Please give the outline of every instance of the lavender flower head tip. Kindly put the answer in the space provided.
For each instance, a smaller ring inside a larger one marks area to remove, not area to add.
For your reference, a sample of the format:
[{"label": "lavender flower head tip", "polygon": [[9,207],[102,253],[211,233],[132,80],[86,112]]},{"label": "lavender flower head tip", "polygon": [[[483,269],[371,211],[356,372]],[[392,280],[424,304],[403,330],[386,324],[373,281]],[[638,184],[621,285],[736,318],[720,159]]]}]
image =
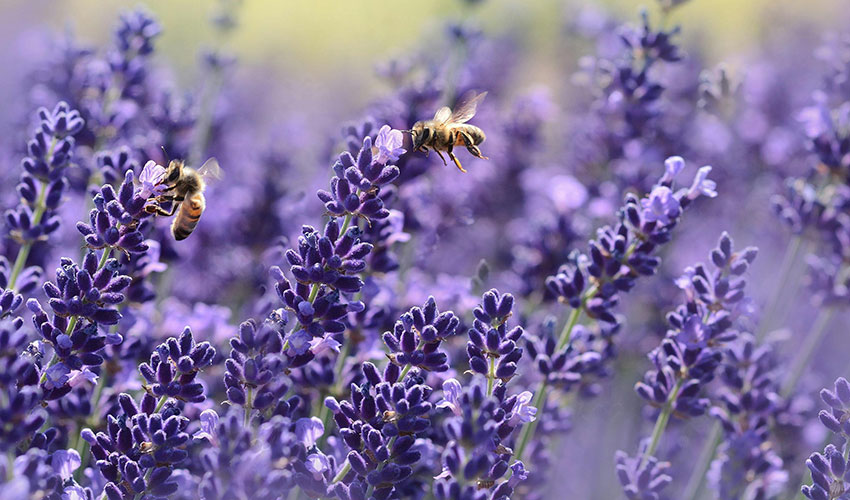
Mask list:
[{"label": "lavender flower head tip", "polygon": [[529,423],[535,420],[537,411],[538,411],[536,407],[529,405],[534,395],[529,391],[524,391],[518,395],[516,405],[513,416],[511,417],[510,422],[512,425],[516,425],[520,423]]},{"label": "lavender flower head tip", "polygon": [[149,198],[161,195],[164,188],[160,183],[166,171],[164,167],[153,161],[148,161],[144,166],[139,176],[139,182],[141,185],[140,197],[145,198]]},{"label": "lavender flower head tip", "polygon": [[673,156],[666,159],[664,163],[665,169],[665,173],[661,180],[661,183],[670,182],[684,169],[685,165],[684,159],[680,156]]},{"label": "lavender flower head tip", "polygon": [[76,450],[70,449],[72,450],[58,450],[52,454],[51,465],[55,473],[59,475],[64,480],[69,479],[77,468],[81,465],[81,459],[79,454]]},{"label": "lavender flower head tip", "polygon": [[703,166],[698,171],[690,188],[687,193],[687,197],[692,200],[696,199],[700,196],[706,196],[710,198],[713,198],[717,196],[716,187],[716,182],[707,178],[712,169],[712,166]]},{"label": "lavender flower head tip", "polygon": [[208,439],[213,444],[217,443],[217,432],[219,417],[215,411],[211,409],[207,409],[202,412],[200,416],[200,425],[201,429],[192,436],[196,440]]},{"label": "lavender flower head tip", "polygon": [[318,480],[321,480],[323,473],[330,468],[329,462],[326,456],[320,453],[315,453],[307,456],[305,464],[307,470],[312,473],[313,477]]},{"label": "lavender flower head tip", "polygon": [[324,425],[320,418],[314,417],[308,418],[301,418],[296,421],[295,426],[295,432],[298,439],[300,441],[309,449],[313,447],[317,441],[324,433]]},{"label": "lavender flower head tip", "polygon": [[648,197],[641,199],[641,205],[643,209],[643,218],[648,222],[658,222],[664,225],[670,224],[672,219],[677,218],[681,211],[679,200],[674,195],[671,189],[666,186],[655,186],[652,190]]},{"label": "lavender flower head tip", "polygon": [[528,475],[528,471],[526,470],[522,461],[515,461],[510,467],[512,474],[509,480],[509,486],[514,489],[518,483],[527,479]]},{"label": "lavender flower head tip", "polygon": [[372,148],[373,156],[373,163],[382,164],[396,161],[407,151],[402,147],[403,141],[403,135],[401,131],[393,129],[388,125],[384,125],[379,131]]},{"label": "lavender flower head tip", "polygon": [[462,389],[461,385],[455,378],[451,378],[443,382],[442,386],[444,399],[437,403],[436,408],[449,408],[455,415],[460,416],[462,415],[462,410],[459,401]]}]

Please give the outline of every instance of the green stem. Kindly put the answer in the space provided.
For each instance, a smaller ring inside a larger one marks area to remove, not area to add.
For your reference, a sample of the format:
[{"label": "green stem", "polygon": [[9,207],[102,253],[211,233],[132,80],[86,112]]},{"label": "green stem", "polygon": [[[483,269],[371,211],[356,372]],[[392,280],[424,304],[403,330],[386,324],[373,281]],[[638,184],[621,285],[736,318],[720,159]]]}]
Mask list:
[{"label": "green stem", "polygon": [[493,392],[493,388],[495,380],[495,358],[491,356],[489,360],[489,369],[487,379],[488,377],[487,386],[487,395],[490,396]]},{"label": "green stem", "polygon": [[312,303],[314,302],[318,294],[320,288],[319,284],[313,284],[311,290],[310,294],[308,298],[309,302]]},{"label": "green stem", "polygon": [[347,458],[343,466],[340,470],[335,476],[332,481],[332,484],[336,483],[342,480],[345,476],[350,470],[351,466]]},{"label": "green stem", "polygon": [[717,448],[721,442],[722,432],[722,427],[719,422],[715,422],[709,435],[706,439],[695,466],[685,489],[685,493],[682,498],[688,500],[696,500],[701,490],[706,475]]},{"label": "green stem", "polygon": [[[584,307],[580,307],[572,310],[564,327],[561,332],[556,350],[559,350],[569,343],[572,331],[578,322]],[[540,419],[536,419],[524,427],[520,435],[517,448],[514,453],[518,460],[522,460],[523,454],[535,431]],[[535,407],[541,412],[545,410],[546,393],[548,389],[548,381],[544,378],[536,390],[532,404]],[[593,288],[588,295],[588,298],[592,297],[591,292],[594,296],[597,289]]]},{"label": "green stem", "polygon": [[[350,226],[353,219],[353,215],[351,214],[347,214],[344,219],[342,225],[340,229],[340,235],[345,235],[346,232],[349,227]],[[359,193],[359,188],[357,192]]]},{"label": "green stem", "polygon": [[756,336],[758,341],[763,340],[764,336],[770,331],[770,327],[777,323],[775,320],[778,306],[781,301],[784,291],[788,288],[788,279],[791,273],[791,270],[798,258],[802,245],[803,239],[801,235],[796,235],[789,243],[786,250],[778,271],[779,281],[774,287],[769,299],[764,310],[764,314]]},{"label": "green stem", "polygon": [[244,419],[244,426],[247,427],[249,423],[252,403],[253,397],[253,388],[249,386],[247,389],[247,394],[246,399]]},{"label": "green stem", "polygon": [[154,413],[159,413],[162,408],[166,402],[168,398],[168,396],[164,395],[158,400],[158,402],[154,410]]},{"label": "green stem", "polygon": [[647,459],[654,454],[660,442],[660,439],[664,432],[670,417],[673,411],[674,404],[684,382],[684,378],[680,378],[669,395],[664,407],[658,417],[652,434],[649,446],[643,456],[640,464],[639,469],[645,465]]},{"label": "green stem", "polygon": [[780,395],[784,398],[788,398],[793,392],[800,378],[810,362],[814,352],[820,344],[829,323],[834,313],[833,308],[824,308],[819,313],[811,329],[793,362],[792,367],[780,390]]},{"label": "green stem", "polygon": [[407,373],[408,373],[412,366],[412,365],[407,364],[402,370],[399,376],[399,381],[403,381]]}]

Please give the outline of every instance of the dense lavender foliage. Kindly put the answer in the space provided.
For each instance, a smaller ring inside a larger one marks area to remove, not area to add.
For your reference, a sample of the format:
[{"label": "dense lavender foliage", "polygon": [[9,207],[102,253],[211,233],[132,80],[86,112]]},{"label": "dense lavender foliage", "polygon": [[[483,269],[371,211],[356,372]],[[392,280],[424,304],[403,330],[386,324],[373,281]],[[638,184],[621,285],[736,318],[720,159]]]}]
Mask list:
[{"label": "dense lavender foliage", "polygon": [[[299,498],[492,500],[561,498],[670,500],[850,499],[850,385],[845,378],[847,348],[837,337],[850,300],[850,44],[844,35],[764,41],[738,71],[706,66],[701,46],[682,45],[687,26],[673,23],[684,0],[671,0],[623,22],[593,8],[565,7],[567,21],[557,35],[586,53],[552,68],[571,82],[569,88],[513,89],[525,55],[515,37],[476,24],[476,2],[466,2],[467,19],[450,19],[428,46],[378,66],[384,94],[339,128],[315,138],[252,117],[276,93],[274,88],[243,90],[235,79],[263,70],[240,63],[223,48],[201,54],[199,85],[181,89],[158,52],[158,36],[170,27],[142,8],[122,13],[106,46],[90,48],[66,34],[21,70],[29,85],[21,132],[3,131],[0,199],[5,214],[0,245],[0,500],[295,499]],[[471,90],[489,92],[471,122],[488,135],[478,160],[456,145],[467,175],[413,148],[408,129]],[[213,155],[221,162],[226,182],[185,187],[172,158],[194,168]],[[197,221],[202,188],[207,204],[189,239],[175,242],[168,216]],[[215,16],[213,28],[222,39],[241,27],[235,3]]]}]

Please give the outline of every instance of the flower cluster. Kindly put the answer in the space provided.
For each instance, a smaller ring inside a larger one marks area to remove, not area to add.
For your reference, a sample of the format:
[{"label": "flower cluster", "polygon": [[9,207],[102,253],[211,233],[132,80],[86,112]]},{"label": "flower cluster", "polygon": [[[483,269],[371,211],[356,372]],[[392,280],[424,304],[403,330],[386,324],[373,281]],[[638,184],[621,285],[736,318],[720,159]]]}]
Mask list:
[{"label": "flower cluster", "polygon": [[351,470],[335,488],[339,498],[358,498],[365,488],[381,498],[386,498],[414,473],[410,465],[419,460],[420,453],[411,449],[417,436],[423,434],[430,426],[430,420],[424,417],[432,411],[432,403],[428,402],[432,389],[421,382],[417,371],[410,371],[404,379],[400,379],[401,372],[397,365],[389,364],[382,374],[372,363],[364,363],[361,371],[367,382],[362,386],[352,385],[350,399],[341,401],[329,396],[324,403],[331,410],[343,441],[350,449],[347,458]]},{"label": "flower cluster", "polygon": [[709,472],[708,479],[720,498],[733,498],[742,490],[755,497],[771,498],[781,493],[788,480],[788,474],[783,468],[783,461],[776,449],[770,426],[781,409],[776,405],[779,399],[777,383],[774,376],[778,366],[771,345],[758,346],[753,336],[743,335],[724,351],[724,360],[720,376],[726,388],[719,395],[720,404],[709,411],[721,423],[724,433],[724,439]]},{"label": "flower cluster", "polygon": [[288,416],[299,404],[298,396],[283,399],[290,387],[287,380],[280,375],[286,369],[289,358],[284,354],[284,342],[280,329],[286,325],[285,313],[278,312],[259,325],[252,321],[243,322],[239,328],[239,336],[230,340],[231,351],[229,359],[225,361],[226,373],[224,381],[230,403],[244,406],[248,412],[255,409],[261,413],[273,405],[272,414]]},{"label": "flower cluster", "polygon": [[87,246],[93,250],[117,250],[127,254],[144,254],[149,248],[144,235],[140,229],[141,220],[152,215],[144,209],[149,197],[153,194],[144,184],[149,177],[160,177],[165,170],[157,165],[146,165],[141,177],[143,187],[137,190],[134,183],[134,174],[132,170],[127,171],[117,193],[109,183],[102,187],[99,193],[94,196],[93,200],[95,207],[90,214],[90,223],[78,222],[77,229],[83,236]]},{"label": "flower cluster", "polygon": [[709,400],[704,395],[706,385],[715,378],[723,359],[722,347],[737,338],[738,332],[735,328],[740,317],[746,313],[745,276],[758,251],[751,246],[739,252],[734,252],[731,238],[725,232],[710,255],[715,270],[711,271],[702,263],[686,270],[685,275],[676,282],[684,290],[687,301],[666,317],[670,327],[660,345],[648,355],[654,366],[635,387],[637,393],[651,405],[660,409],[652,439],[637,456],[635,460],[629,459],[623,454],[618,455],[618,471],[625,492],[633,498],[640,494],[657,495],[657,484],[647,483],[641,477],[660,475],[661,463],[656,462],[652,468],[646,468],[649,458],[653,456],[670,417],[687,418],[703,415],[709,406]]},{"label": "flower cluster", "polygon": [[448,370],[448,355],[440,349],[440,344],[455,334],[460,321],[451,311],[440,313],[437,307],[434,297],[430,297],[423,307],[414,307],[400,317],[391,332],[385,332],[382,338],[387,347],[392,352],[389,356],[392,362],[406,369],[410,367],[417,367],[423,370],[440,372]]},{"label": "flower cluster", "polygon": [[140,373],[148,383],[145,387],[146,392],[156,397],[168,397],[187,402],[200,403],[205,400],[204,389],[202,383],[195,381],[199,371],[211,364],[216,353],[215,349],[207,341],[196,343],[191,330],[187,327],[178,338],[171,337],[166,342],[159,345],[151,355],[149,362],[143,363],[139,366]]},{"label": "flower cluster", "polygon": [[[822,453],[813,453],[805,463],[811,472],[813,484],[802,487],[802,493],[808,498],[814,500],[821,500],[835,498],[841,498],[850,486],[850,473],[844,453],[833,444],[828,444]],[[850,442],[850,433],[847,424],[847,416],[850,411],[850,384],[845,378],[841,377],[834,382],[834,390],[823,389],[820,394],[823,401],[829,406],[829,410],[821,410],[819,414],[820,422],[828,429],[836,435],[841,437],[845,450]]]},{"label": "flower cluster", "polygon": [[405,151],[401,146],[401,131],[391,131],[388,126],[380,131],[374,145],[370,137],[365,138],[356,158],[349,152],[342,153],[333,167],[335,175],[331,181],[330,191],[321,190],[316,193],[330,214],[336,216],[361,217],[367,220],[385,219],[389,214],[380,195],[381,187],[394,181],[399,175],[399,168],[393,165],[385,165],[389,161],[395,161]]},{"label": "flower cluster", "polygon": [[708,179],[711,167],[702,167],[695,177],[690,188],[684,188],[674,192],[671,188],[673,179],[684,167],[683,159],[671,156],[665,163],[665,174],[648,195],[641,199],[629,194],[619,212],[619,223],[614,227],[606,226],[598,230],[596,239],[590,242],[589,255],[585,258],[576,257],[572,262],[564,265],[555,276],[546,279],[546,285],[550,292],[563,302],[575,308],[581,308],[588,316],[615,325],[617,321],[612,309],[619,301],[619,293],[632,290],[638,277],[655,274],[661,259],[654,255],[660,246],[670,241],[672,231],[691,202],[701,196],[713,197],[717,195],[714,182]]},{"label": "flower cluster", "polygon": [[[58,207],[62,203],[68,183],[66,173],[73,157],[75,146],[75,136],[81,131],[85,123],[77,110],[71,109],[67,103],[61,101],[52,111],[42,108],[38,111],[39,123],[33,137],[27,144],[27,155],[22,162],[23,171],[16,189],[21,201],[17,208],[6,211],[5,218],[11,237],[26,248],[38,241],[45,239],[59,228],[60,219],[56,214]],[[14,289],[22,267],[26,262],[16,262],[7,286]],[[22,252],[25,260],[29,251]]]},{"label": "flower cluster", "polygon": [[471,370],[487,377],[489,386],[488,393],[492,393],[492,385],[498,378],[501,384],[507,383],[516,373],[518,360],[522,357],[523,351],[517,344],[525,331],[519,325],[508,330],[507,322],[512,313],[515,298],[510,294],[500,294],[495,288],[483,294],[481,305],[473,310],[475,318],[473,325],[468,334],[470,339],[466,349]]},{"label": "flower cluster", "polygon": [[138,406],[129,394],[121,394],[118,401],[123,414],[118,419],[110,414],[107,418],[107,432],[95,433],[88,429],[83,430],[82,437],[90,444],[92,453],[97,460],[97,466],[107,482],[103,490],[109,500],[121,500],[131,497],[148,495],[159,497],[171,495],[179,489],[179,483],[172,477],[174,466],[184,461],[188,455],[183,447],[191,439],[186,430],[189,420],[179,414],[175,406],[162,407],[152,395],[146,393]]},{"label": "flower cluster", "polygon": [[[234,85],[229,45],[240,28],[240,2],[219,1],[210,15],[216,47],[201,50],[195,79],[179,79],[169,61],[190,61],[189,53],[160,53],[159,36],[166,27],[140,8],[122,15],[106,46],[82,46],[69,35],[50,43],[30,43],[0,93],[16,105],[3,108],[4,137],[26,136],[30,113],[37,109],[32,136],[0,145],[0,160],[24,157],[20,169],[0,169],[0,193],[8,228],[0,242],[0,498],[61,500],[390,499],[488,500],[570,498],[773,500],[801,494],[815,500],[836,500],[849,496],[850,384],[842,378],[821,395],[827,406],[814,429],[813,386],[846,356],[839,341],[825,345],[850,297],[850,103],[850,52],[847,37],[824,35],[814,58],[810,38],[778,25],[743,56],[741,74],[704,63],[726,54],[707,52],[668,21],[684,0],[661,0],[632,27],[588,2],[571,2],[550,42],[572,47],[594,46],[595,54],[551,67],[528,91],[515,88],[537,61],[514,31],[477,15],[480,1],[468,0],[462,17],[448,12],[441,32],[377,68],[386,89],[334,137],[315,134],[323,118],[299,100],[283,100],[285,115],[258,115],[287,87],[248,57],[239,62],[242,86]],[[168,188],[163,179],[168,158],[183,159],[188,169],[211,155],[221,159],[227,182],[192,186],[189,175],[169,191],[203,190],[205,230],[189,242],[175,241],[156,211]],[[458,97],[472,91],[489,94],[473,117],[457,115],[428,148],[451,149],[470,170],[464,177],[442,166],[437,155],[412,154],[405,131],[417,122],[460,111]],[[365,63],[345,74],[345,92],[320,92],[330,116],[350,112]],[[757,263],[755,247],[736,251],[726,232],[717,243],[704,239],[729,227],[748,228],[740,237],[765,249]],[[490,162],[469,159],[467,135],[485,143]],[[676,278],[670,271],[705,256],[710,258]],[[636,397],[621,394],[623,381],[636,381]],[[824,18],[811,25],[826,34],[836,21]],[[22,46],[7,29],[4,47]]]}]

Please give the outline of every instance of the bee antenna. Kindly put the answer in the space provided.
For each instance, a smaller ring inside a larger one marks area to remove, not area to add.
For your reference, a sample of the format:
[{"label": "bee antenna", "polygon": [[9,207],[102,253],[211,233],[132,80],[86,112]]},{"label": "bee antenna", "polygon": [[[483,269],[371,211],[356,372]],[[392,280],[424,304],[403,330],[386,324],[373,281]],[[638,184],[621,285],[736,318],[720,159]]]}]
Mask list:
[{"label": "bee antenna", "polygon": [[166,164],[170,162],[170,159],[168,154],[166,150],[164,145],[161,145],[161,149],[164,155],[165,161]]}]

